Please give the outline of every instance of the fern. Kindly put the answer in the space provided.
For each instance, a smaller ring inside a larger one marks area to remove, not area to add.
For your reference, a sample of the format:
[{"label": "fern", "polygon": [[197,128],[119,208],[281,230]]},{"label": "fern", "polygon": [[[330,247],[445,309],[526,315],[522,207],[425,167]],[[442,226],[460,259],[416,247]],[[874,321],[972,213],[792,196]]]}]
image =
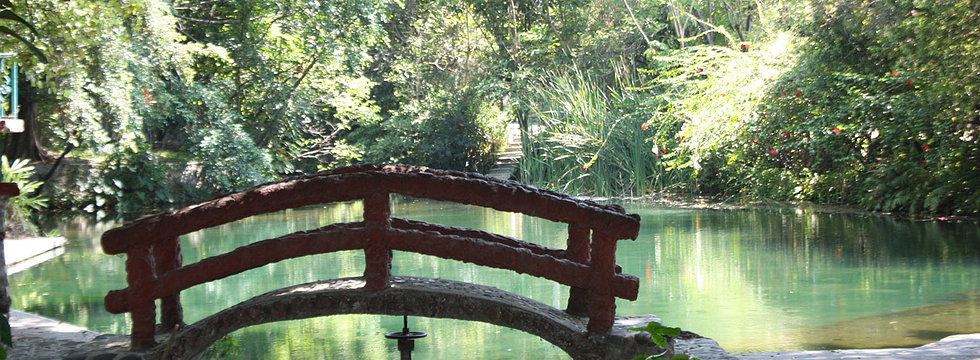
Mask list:
[{"label": "fern", "polygon": [[34,226],[27,221],[30,217],[31,211],[39,210],[46,207],[48,199],[40,195],[30,195],[43,184],[42,182],[29,180],[34,171],[34,167],[30,165],[26,159],[17,159],[10,163],[6,156],[0,156],[0,171],[2,171],[2,182],[7,183],[13,183],[17,185],[21,193],[19,196],[11,197],[8,204],[7,223],[12,227],[17,227],[34,230]]}]

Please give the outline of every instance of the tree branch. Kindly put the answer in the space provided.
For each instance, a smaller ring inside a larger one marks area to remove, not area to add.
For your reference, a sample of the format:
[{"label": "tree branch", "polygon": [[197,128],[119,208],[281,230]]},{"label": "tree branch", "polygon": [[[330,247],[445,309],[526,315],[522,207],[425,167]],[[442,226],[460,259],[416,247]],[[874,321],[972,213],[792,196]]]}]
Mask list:
[{"label": "tree branch", "polygon": [[623,0],[623,2],[627,9],[631,18],[638,30],[641,34],[645,40],[648,46],[651,42],[649,38],[640,25],[631,8],[627,0]]},{"label": "tree branch", "polygon": [[181,15],[174,11],[173,14],[176,17],[182,20],[207,24],[218,25],[223,25],[230,24],[236,21],[235,19],[225,20],[217,20],[203,19],[193,18]]}]

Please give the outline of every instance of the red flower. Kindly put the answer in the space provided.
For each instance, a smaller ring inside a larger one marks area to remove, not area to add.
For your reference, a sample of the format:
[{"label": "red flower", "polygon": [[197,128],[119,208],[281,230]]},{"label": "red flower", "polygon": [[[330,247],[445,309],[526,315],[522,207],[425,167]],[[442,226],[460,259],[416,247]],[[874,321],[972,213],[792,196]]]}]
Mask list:
[{"label": "red flower", "polygon": [[754,144],[758,144],[758,141],[756,140],[752,140],[750,141]]},{"label": "red flower", "polygon": [[696,69],[697,73],[699,73],[703,72],[703,69],[702,68],[698,68]]},{"label": "red flower", "polygon": [[923,166],[927,165],[927,162],[924,160],[922,160],[921,163]]},{"label": "red flower", "polygon": [[800,97],[801,96],[801,92],[797,92],[795,95],[796,97]]},{"label": "red flower", "polygon": [[661,151],[665,153],[669,151],[668,150],[667,148],[662,148]]},{"label": "red flower", "polygon": [[585,170],[588,170],[590,166],[590,164],[586,163],[588,164],[583,164],[582,168]]},{"label": "red flower", "polygon": [[648,125],[647,124],[643,124],[641,127],[642,130],[646,130],[648,129]]},{"label": "red flower", "polygon": [[776,155],[777,153],[777,151],[773,149],[772,148],[769,152],[773,155]]},{"label": "red flower", "polygon": [[724,93],[722,93],[721,96],[724,97],[727,95]]},{"label": "red flower", "polygon": [[931,150],[931,147],[927,145],[923,146],[923,148],[926,152],[927,151]]},{"label": "red flower", "polygon": [[840,134],[841,132],[842,131],[838,128],[834,128],[833,131],[836,134]]},{"label": "red flower", "polygon": [[743,44],[743,47],[745,51],[748,51],[750,48],[750,44]]},{"label": "red flower", "polygon": [[785,96],[787,95],[786,91],[782,91],[782,95]]},{"label": "red flower", "polygon": [[891,71],[892,75],[896,75],[896,76],[898,75],[898,71],[897,70],[893,70]]},{"label": "red flower", "polygon": [[789,137],[790,135],[790,133],[786,131],[783,131],[782,133],[784,137]]}]

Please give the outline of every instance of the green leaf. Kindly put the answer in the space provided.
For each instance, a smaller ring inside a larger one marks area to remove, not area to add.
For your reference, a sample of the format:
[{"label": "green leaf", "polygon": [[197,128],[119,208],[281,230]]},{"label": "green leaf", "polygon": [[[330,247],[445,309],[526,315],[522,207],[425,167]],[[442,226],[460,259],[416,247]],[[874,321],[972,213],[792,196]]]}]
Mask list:
[{"label": "green leaf", "polygon": [[34,53],[35,57],[36,55],[42,63],[47,63],[48,61],[46,57],[40,49],[38,48],[25,38],[10,29],[6,27],[0,26],[0,32],[11,36],[15,38],[26,46],[27,46],[30,51]]},{"label": "green leaf", "polygon": [[11,326],[10,328],[9,320],[6,315],[0,314],[0,342],[8,346],[13,346],[12,341]]},{"label": "green leaf", "polygon": [[681,330],[678,328],[666,327],[659,323],[654,321],[641,328],[629,328],[629,330],[640,331],[644,331],[650,333],[652,336],[652,341],[661,347],[666,346],[666,338],[663,336],[668,336],[675,337],[679,335]]},{"label": "green leaf", "polygon": [[674,327],[666,327],[661,324],[657,322],[653,321],[648,324],[644,327],[640,328],[631,328],[628,330],[640,331],[644,331],[654,335],[664,335],[674,337],[678,336],[680,333],[680,328]]},{"label": "green leaf", "polygon": [[18,15],[16,14],[9,8],[4,8],[0,9],[0,19],[5,19],[14,21],[22,24],[26,26],[30,29],[33,34],[38,34],[37,30],[32,24],[28,22]]}]

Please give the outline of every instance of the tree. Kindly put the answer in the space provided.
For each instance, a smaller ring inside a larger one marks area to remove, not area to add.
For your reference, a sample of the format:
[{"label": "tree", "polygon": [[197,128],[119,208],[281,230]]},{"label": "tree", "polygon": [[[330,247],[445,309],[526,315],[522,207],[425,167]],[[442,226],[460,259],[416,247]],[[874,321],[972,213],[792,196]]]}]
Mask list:
[{"label": "tree", "polygon": [[[38,124],[37,117],[37,90],[23,77],[19,77],[19,85],[20,93],[12,96],[18,96],[21,101],[20,117],[25,120],[25,128],[23,134],[10,134],[2,141],[3,153],[13,158],[25,158],[35,160],[40,159],[43,155],[40,149],[37,128]],[[0,19],[27,28],[32,36],[38,36],[38,31],[34,26],[14,12],[14,5],[8,0],[2,0],[0,4]],[[46,63],[48,59],[43,52],[29,40],[16,31],[7,26],[0,26],[0,32],[16,41],[14,42],[27,48],[30,52],[39,62]],[[10,109],[12,113],[16,109]]]}]

